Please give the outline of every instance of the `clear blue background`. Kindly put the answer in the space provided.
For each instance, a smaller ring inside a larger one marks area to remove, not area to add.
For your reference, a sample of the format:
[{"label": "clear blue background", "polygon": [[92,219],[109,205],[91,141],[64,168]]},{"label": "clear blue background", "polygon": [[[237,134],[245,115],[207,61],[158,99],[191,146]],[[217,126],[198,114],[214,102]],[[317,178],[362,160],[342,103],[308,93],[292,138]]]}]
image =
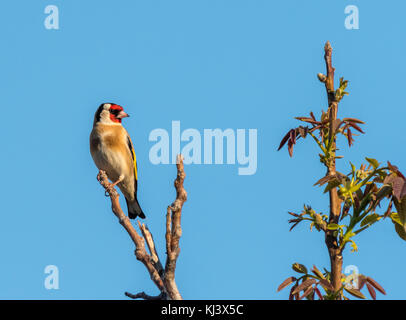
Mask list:
[{"label": "clear blue background", "polygon": [[[341,152],[347,157],[340,162],[341,171],[347,172],[349,158],[358,166],[366,155],[382,161],[390,160],[406,172],[404,125],[406,115],[404,97],[406,5],[400,1],[337,1],[195,0],[117,1],[7,0],[0,3],[0,53],[1,133],[0,299],[124,299],[123,291],[157,293],[144,267],[133,255],[134,246],[110,210],[110,204],[96,180],[97,170],[88,151],[88,139],[95,111],[100,103],[110,101],[120,104],[133,116],[124,122],[134,141],[139,163],[139,198],[163,259],[164,255],[164,218],[167,207],[175,198],[173,183],[176,173],[175,165],[152,165],[149,161],[149,133],[156,128],[171,129],[171,120],[180,120],[182,129],[227,128],[258,128],[258,170],[254,176],[237,176],[237,165],[191,165],[186,167],[188,199],[183,212],[183,234],[176,276],[179,288],[185,299],[286,299],[288,292],[276,293],[278,284],[292,273],[291,264],[297,261],[308,266],[329,267],[322,233],[309,232],[305,223],[289,234],[287,211],[299,211],[306,202],[319,211],[328,211],[327,196],[312,184],[326,173],[318,159],[316,146],[309,140],[300,141],[291,160],[286,150],[276,152],[277,145],[287,130],[299,124],[292,117],[326,109],[325,90],[315,76],[324,71],[323,48],[326,39],[332,42],[337,79],[342,75],[349,80],[349,95],[341,104],[340,114],[366,120],[366,135],[358,137],[350,155],[345,141],[341,140]],[[391,221],[385,220],[358,237],[359,253],[345,252],[344,265],[356,265],[361,272],[376,279],[389,292],[385,298],[404,299],[404,265],[406,261],[406,243],[397,236]],[[44,9],[48,4],[58,5],[60,13],[60,30],[46,30]],[[350,4],[358,5],[360,12],[360,30],[346,30],[344,8]],[[51,264],[58,265],[60,273],[60,290],[46,290],[44,268]]]}]

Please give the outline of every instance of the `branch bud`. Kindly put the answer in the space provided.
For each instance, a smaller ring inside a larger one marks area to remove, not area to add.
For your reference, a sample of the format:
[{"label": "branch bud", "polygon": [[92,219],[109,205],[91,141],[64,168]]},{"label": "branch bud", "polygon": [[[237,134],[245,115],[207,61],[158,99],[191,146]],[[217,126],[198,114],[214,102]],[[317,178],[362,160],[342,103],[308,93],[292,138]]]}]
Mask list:
[{"label": "branch bud", "polygon": [[320,73],[318,73],[317,76],[320,82],[321,82],[325,83],[327,79],[327,78],[324,74]]}]

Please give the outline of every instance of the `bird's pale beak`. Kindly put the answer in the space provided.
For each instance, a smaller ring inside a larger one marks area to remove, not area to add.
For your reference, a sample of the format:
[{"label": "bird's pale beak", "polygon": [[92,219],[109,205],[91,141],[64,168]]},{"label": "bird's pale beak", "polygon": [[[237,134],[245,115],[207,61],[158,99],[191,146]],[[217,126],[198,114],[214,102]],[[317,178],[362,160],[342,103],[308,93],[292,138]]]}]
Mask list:
[{"label": "bird's pale beak", "polygon": [[121,119],[127,117],[129,117],[129,115],[123,111],[120,111],[118,115],[117,114],[116,118]]}]

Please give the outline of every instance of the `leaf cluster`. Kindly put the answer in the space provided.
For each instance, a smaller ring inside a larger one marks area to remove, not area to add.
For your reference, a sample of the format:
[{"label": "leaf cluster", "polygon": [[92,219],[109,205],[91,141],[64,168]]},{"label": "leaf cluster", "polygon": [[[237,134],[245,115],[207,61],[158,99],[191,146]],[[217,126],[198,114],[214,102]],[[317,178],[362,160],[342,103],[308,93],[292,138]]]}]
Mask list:
[{"label": "leaf cluster", "polygon": [[[350,171],[346,174],[336,170],[336,160],[344,157],[337,155],[337,141],[339,137],[344,137],[347,141],[349,147],[354,145],[354,136],[365,133],[360,126],[365,123],[361,120],[349,117],[341,119],[337,118],[338,104],[347,93],[348,81],[341,78],[338,90],[328,92],[330,104],[326,112],[322,111],[318,119],[311,111],[308,117],[304,116],[294,118],[306,124],[290,129],[280,141],[278,151],[287,145],[288,153],[292,158],[294,147],[300,139],[304,139],[310,136],[317,145],[320,151],[319,156],[320,161],[327,169],[327,174],[317,181],[314,186],[324,186],[324,193],[334,194],[340,206],[339,216],[336,209],[333,216],[317,212],[306,204],[300,213],[288,212],[293,217],[288,221],[291,225],[290,231],[303,221],[309,221],[311,230],[323,231],[329,236],[333,237],[340,255],[349,243],[353,252],[359,250],[353,237],[368,229],[377,222],[389,217],[392,221],[398,235],[406,242],[406,179],[399,169],[388,161],[384,167],[376,159],[365,157],[366,163],[361,164],[358,168],[350,162]],[[357,290],[344,285],[337,292],[333,292],[330,280],[330,274],[326,269],[323,274],[314,266],[311,275],[304,266],[297,263],[292,268],[303,275],[299,277],[290,277],[281,284],[278,291],[292,283],[294,284],[290,292],[290,299],[312,299],[316,296],[321,299],[327,299],[348,298],[343,295],[343,290],[350,294],[359,298],[366,298],[359,290],[366,286],[372,298],[377,298],[374,288],[384,294],[384,290],[371,278],[360,275],[360,286]],[[321,82],[327,83],[327,77],[322,74],[317,75]],[[325,291],[321,294],[320,288]],[[394,205],[396,212],[392,210]]]},{"label": "leaf cluster", "polygon": [[360,299],[367,299],[361,291],[365,286],[372,299],[376,300],[376,290],[385,295],[386,293],[382,286],[370,277],[361,274],[357,275],[342,276],[342,286],[338,291],[334,291],[334,288],[330,281],[331,273],[325,269],[323,273],[314,265],[310,274],[304,265],[298,263],[294,263],[291,268],[296,272],[300,274],[299,276],[291,276],[284,280],[279,286],[277,290],[278,292],[292,284],[289,294],[289,300],[300,300],[304,299],[311,300],[335,300],[339,296],[346,300],[350,300],[347,294]]},{"label": "leaf cluster", "polygon": [[[339,196],[342,202],[342,207],[339,219],[340,223],[329,223],[328,216],[322,213],[317,213],[309,206],[305,205],[303,210],[299,213],[287,212],[295,218],[288,220],[291,225],[290,231],[302,221],[309,221],[311,230],[315,227],[317,231],[321,231],[334,230],[339,242],[339,246],[343,251],[347,243],[351,243],[352,251],[357,251],[357,246],[353,238],[356,235],[367,229],[380,220],[384,218],[390,217],[395,226],[396,231],[402,239],[406,240],[406,180],[402,173],[394,166],[389,161],[386,167],[381,167],[377,160],[370,158],[366,158],[368,165],[362,164],[358,170],[351,162],[351,171],[346,175],[337,171],[334,175],[327,175],[316,182],[314,186],[324,186],[324,194],[333,188],[337,188]],[[383,205],[386,199],[385,210],[379,214],[379,210]],[[394,203],[397,212],[391,211]]]}]

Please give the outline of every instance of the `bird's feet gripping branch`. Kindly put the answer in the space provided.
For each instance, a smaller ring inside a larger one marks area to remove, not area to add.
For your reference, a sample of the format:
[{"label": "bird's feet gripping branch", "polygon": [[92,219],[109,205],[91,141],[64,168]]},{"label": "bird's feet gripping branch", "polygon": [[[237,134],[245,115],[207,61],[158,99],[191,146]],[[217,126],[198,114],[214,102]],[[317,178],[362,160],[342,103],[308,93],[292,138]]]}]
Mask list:
[{"label": "bird's feet gripping branch", "polygon": [[124,175],[121,175],[118,180],[113,183],[110,183],[108,180],[106,172],[102,170],[100,170],[97,176],[97,179],[102,185],[105,189],[105,196],[108,197],[114,196],[118,196],[116,189],[115,191],[115,186],[124,180]]},{"label": "bird's feet gripping branch", "polygon": [[[176,193],[176,198],[174,202],[167,207],[166,218],[166,252],[167,256],[164,268],[160,261],[156,248],[153,237],[147,226],[138,222],[141,236],[135,229],[130,220],[121,208],[119,201],[119,195],[114,187],[116,184],[109,182],[107,175],[104,171],[100,170],[97,176],[97,179],[111,200],[112,210],[135,244],[135,252],[136,258],[144,264],[148,271],[152,280],[158,288],[160,292],[157,296],[151,296],[142,292],[137,294],[133,294],[126,292],[125,295],[133,299],[158,300],[183,300],[175,281],[175,275],[176,263],[180,252],[179,243],[182,234],[181,223],[181,217],[183,205],[187,198],[187,193],[183,187],[185,176],[182,154],[177,156],[177,176],[174,182]],[[148,252],[147,252],[145,244],[147,244]]]}]

